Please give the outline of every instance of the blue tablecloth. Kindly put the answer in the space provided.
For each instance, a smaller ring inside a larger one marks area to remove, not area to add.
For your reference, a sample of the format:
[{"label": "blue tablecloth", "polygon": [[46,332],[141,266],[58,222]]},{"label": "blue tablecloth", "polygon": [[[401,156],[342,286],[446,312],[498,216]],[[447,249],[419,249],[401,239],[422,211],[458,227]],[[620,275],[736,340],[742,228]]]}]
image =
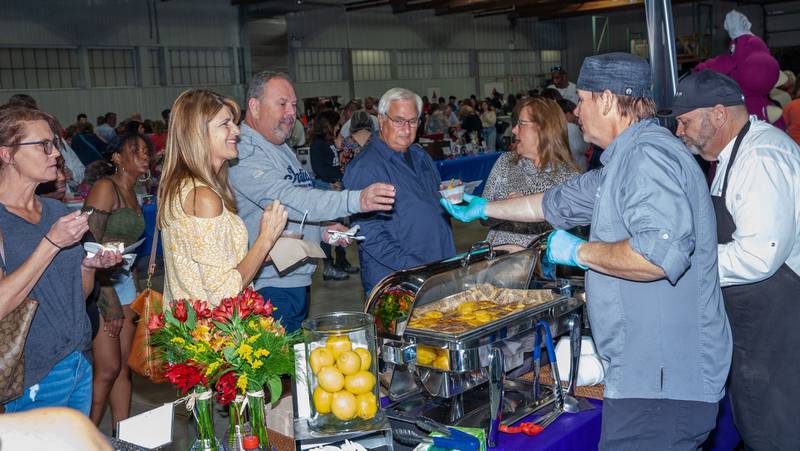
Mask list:
[{"label": "blue tablecloth", "polygon": [[481,195],[485,186],[485,182],[489,175],[497,159],[503,153],[499,152],[457,158],[450,160],[437,161],[436,165],[439,171],[442,181],[453,179],[459,179],[465,182],[480,180],[484,180],[473,192],[474,195]]},{"label": "blue tablecloth", "polygon": [[[143,205],[142,210],[145,222],[145,240],[137,250],[137,255],[140,257],[145,256],[149,256],[151,252],[152,241],[154,236],[154,229],[156,220],[157,208],[155,202]],[[159,242],[157,248],[157,255],[162,255],[161,239],[159,237]]]}]

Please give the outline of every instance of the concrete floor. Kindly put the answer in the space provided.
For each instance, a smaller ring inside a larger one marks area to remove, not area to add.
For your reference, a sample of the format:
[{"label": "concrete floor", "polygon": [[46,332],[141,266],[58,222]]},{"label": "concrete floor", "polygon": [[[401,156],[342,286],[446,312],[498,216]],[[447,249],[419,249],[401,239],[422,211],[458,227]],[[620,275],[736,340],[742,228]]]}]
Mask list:
[{"label": "concrete floor", "polygon": [[[353,275],[346,281],[323,281],[321,264],[313,277],[311,295],[310,317],[336,311],[362,311],[364,306],[364,294],[358,274]],[[168,384],[154,385],[147,380],[134,375],[131,414],[135,415],[179,398],[178,392]],[[190,448],[196,432],[190,421],[190,415],[182,405],[175,408],[174,439],[172,446],[166,449],[185,450]],[[485,238],[488,229],[477,222],[466,224],[453,220],[453,230],[458,253],[467,251],[472,244]],[[227,418],[217,414],[215,416],[217,436],[222,438],[227,427]],[[111,415],[107,412],[100,426],[101,431],[107,434],[111,433]],[[357,247],[351,245],[347,250],[348,261],[358,266]],[[163,285],[162,279],[158,274],[154,281],[154,287],[160,290]]]}]

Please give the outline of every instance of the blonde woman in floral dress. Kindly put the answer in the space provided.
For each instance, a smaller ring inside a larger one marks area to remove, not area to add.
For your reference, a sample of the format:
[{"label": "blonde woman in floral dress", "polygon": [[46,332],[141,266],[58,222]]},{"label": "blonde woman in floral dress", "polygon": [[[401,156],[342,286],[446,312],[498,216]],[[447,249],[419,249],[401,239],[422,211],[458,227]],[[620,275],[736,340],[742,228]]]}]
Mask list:
[{"label": "blonde woman in floral dress", "polygon": [[236,215],[237,207],[228,179],[228,162],[238,156],[237,152],[239,108],[233,100],[208,90],[189,90],[181,94],[172,106],[163,171],[158,193],[159,209],[157,222],[162,232],[165,270],[164,304],[174,299],[198,299],[207,301],[211,307],[218,305],[222,299],[236,295],[249,285],[283,230],[287,220],[287,212],[277,200],[264,209],[259,234],[249,251],[247,231],[242,220]]}]

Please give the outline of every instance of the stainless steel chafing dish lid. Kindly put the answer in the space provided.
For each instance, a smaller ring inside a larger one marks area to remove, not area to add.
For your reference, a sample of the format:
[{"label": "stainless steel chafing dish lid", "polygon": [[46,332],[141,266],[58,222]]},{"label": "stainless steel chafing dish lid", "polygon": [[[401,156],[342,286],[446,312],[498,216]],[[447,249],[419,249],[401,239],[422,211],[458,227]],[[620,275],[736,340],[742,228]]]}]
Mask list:
[{"label": "stainless steel chafing dish lid", "polygon": [[524,289],[528,287],[539,258],[540,252],[537,245],[514,253],[495,252],[488,243],[482,242],[474,244],[469,253],[451,259],[391,274],[382,280],[370,294],[365,311],[375,316],[378,333],[385,338],[400,339],[404,333],[407,322],[415,307],[425,305],[482,283],[488,283],[500,288]]}]

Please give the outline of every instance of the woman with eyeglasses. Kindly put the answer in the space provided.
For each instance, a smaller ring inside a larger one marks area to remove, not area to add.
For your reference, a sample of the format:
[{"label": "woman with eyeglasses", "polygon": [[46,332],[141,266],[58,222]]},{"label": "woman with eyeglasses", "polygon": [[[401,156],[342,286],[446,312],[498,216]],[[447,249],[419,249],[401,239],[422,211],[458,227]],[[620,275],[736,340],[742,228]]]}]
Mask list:
[{"label": "woman with eyeglasses", "polygon": [[[515,119],[512,131],[516,141],[515,151],[507,152],[498,158],[487,180],[482,197],[491,200],[495,200],[538,193],[581,174],[570,152],[565,115],[555,101],[541,97],[532,97],[517,103],[513,115]],[[498,246],[505,245],[512,250],[527,246],[531,241],[533,236],[544,231],[548,225],[541,223],[496,222],[490,220],[487,240]]]},{"label": "woman with eyeglasses", "polygon": [[91,326],[86,311],[85,300],[93,288],[96,269],[115,266],[121,262],[120,252],[102,252],[88,259],[79,241],[88,229],[88,213],[71,212],[62,202],[35,195],[36,186],[56,179],[60,128],[54,118],[47,113],[23,107],[0,108],[0,234],[4,237],[0,262],[0,317],[5,316],[28,297],[38,301],[38,307],[25,342],[24,357],[24,391],[22,396],[5,404],[5,411],[9,413],[54,406],[72,407],[88,416],[92,397],[92,368],[87,356],[91,349]]},{"label": "woman with eyeglasses", "polygon": [[[107,402],[111,405],[112,428],[120,421],[128,418],[130,412],[131,392],[131,379],[127,362],[135,330],[134,320],[136,315],[130,307],[137,295],[134,269],[115,268],[97,273],[100,289],[96,300],[100,313],[100,328],[93,341],[94,364],[91,418],[96,425],[102,420]],[[99,243],[122,243],[126,247],[139,240],[145,230],[144,216],[134,189],[140,179],[146,175],[149,169],[149,147],[143,136],[137,132],[130,132],[115,139],[115,143],[105,161],[104,176],[94,183],[83,206],[95,210],[89,221],[89,227],[95,241]]]}]

